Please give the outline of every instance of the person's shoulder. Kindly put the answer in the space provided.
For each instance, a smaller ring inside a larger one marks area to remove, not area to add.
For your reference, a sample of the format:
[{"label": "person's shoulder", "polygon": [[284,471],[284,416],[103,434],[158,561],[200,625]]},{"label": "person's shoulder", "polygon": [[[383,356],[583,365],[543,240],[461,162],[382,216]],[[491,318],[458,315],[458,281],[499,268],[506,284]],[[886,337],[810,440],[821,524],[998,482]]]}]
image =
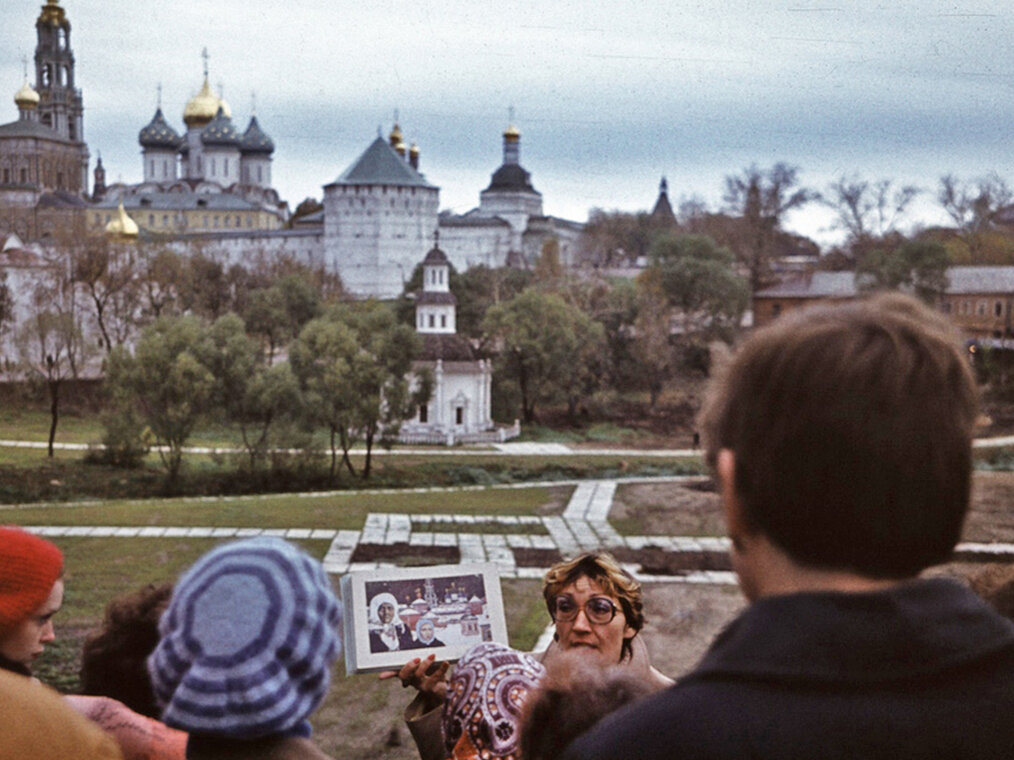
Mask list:
[{"label": "person's shoulder", "polygon": [[565,760],[616,760],[626,758],[645,760],[674,757],[687,758],[697,756],[694,751],[706,743],[707,732],[702,736],[701,727],[707,725],[714,725],[727,716],[728,707],[720,689],[690,679],[681,681],[642,700],[626,706],[605,718],[571,744],[565,756]]},{"label": "person's shoulder", "polygon": [[0,671],[0,714],[3,718],[0,730],[0,757],[71,757],[83,760],[118,760],[122,755],[114,740],[85,718],[74,711],[55,691],[26,677],[11,673]]}]

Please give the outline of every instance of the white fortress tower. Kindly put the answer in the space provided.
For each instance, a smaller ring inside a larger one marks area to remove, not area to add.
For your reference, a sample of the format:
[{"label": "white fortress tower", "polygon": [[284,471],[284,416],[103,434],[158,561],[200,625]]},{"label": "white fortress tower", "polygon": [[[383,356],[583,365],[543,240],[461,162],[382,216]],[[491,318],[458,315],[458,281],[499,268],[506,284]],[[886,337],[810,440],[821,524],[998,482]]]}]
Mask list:
[{"label": "white fortress tower", "polygon": [[324,187],[324,256],[327,266],[340,274],[346,290],[360,297],[394,298],[400,295],[416,264],[423,257],[428,242],[437,228],[439,188],[428,183],[418,169],[418,150],[411,151],[407,157],[399,127],[396,123],[390,135],[390,144],[379,136],[354,163],[333,182]]}]

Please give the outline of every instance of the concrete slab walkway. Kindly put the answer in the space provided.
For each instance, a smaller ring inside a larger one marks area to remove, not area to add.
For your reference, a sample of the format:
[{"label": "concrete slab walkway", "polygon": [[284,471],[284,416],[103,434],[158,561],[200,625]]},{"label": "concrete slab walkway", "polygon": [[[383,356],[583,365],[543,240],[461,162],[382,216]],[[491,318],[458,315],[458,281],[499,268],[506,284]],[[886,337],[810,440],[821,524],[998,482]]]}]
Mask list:
[{"label": "concrete slab walkway", "polygon": [[[310,529],[306,528],[266,529],[242,527],[142,526],[23,526],[28,530],[48,537],[75,536],[143,538],[151,537],[236,538],[270,534],[293,540],[325,540],[331,542],[323,560],[324,569],[333,574],[395,565],[383,562],[352,563],[352,555],[360,544],[458,547],[462,562],[494,562],[503,578],[541,578],[548,567],[518,567],[513,548],[551,549],[566,557],[587,550],[656,547],[671,553],[727,552],[729,540],[719,537],[661,536],[621,536],[607,521],[617,487],[623,480],[578,481],[562,516],[426,514],[368,513],[361,530]],[[735,576],[732,572],[702,571],[679,576],[662,576],[640,573],[637,565],[626,568],[642,582],[669,582],[735,584]],[[998,561],[1014,561],[1014,544],[965,544],[958,545],[958,553]],[[433,531],[434,526],[461,526],[459,530]],[[660,478],[651,480],[679,481],[684,478]],[[487,526],[497,526],[495,531],[482,530]]]}]

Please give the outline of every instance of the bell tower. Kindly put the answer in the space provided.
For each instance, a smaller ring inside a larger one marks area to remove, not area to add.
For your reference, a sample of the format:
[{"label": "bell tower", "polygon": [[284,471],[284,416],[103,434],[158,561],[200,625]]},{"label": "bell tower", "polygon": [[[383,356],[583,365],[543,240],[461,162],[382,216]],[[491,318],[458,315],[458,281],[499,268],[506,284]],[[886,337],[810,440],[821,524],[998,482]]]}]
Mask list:
[{"label": "bell tower", "polygon": [[36,89],[40,97],[38,112],[39,121],[67,139],[79,143],[83,143],[83,103],[80,90],[75,87],[74,74],[74,58],[70,42],[71,25],[59,0],[47,0],[36,22],[37,36],[37,45],[35,53]]}]

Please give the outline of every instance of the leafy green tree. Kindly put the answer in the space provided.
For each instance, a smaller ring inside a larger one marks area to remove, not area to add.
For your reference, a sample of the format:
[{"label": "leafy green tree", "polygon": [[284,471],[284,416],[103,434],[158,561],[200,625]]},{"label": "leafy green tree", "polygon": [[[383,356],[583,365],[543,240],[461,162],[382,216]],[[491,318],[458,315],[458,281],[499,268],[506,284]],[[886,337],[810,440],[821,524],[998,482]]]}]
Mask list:
[{"label": "leafy green tree", "polygon": [[266,288],[258,288],[250,292],[246,300],[243,317],[247,328],[251,334],[261,338],[267,346],[266,358],[269,364],[273,363],[273,359],[278,347],[284,344],[293,331],[293,326],[286,308],[284,295],[279,287],[270,287]]},{"label": "leafy green tree", "polygon": [[654,292],[663,297],[671,308],[671,323],[676,334],[687,340],[702,339],[706,341],[719,338],[729,341],[735,333],[749,304],[750,295],[748,283],[735,270],[735,258],[729,250],[718,246],[708,237],[693,235],[668,235],[658,239],[649,252],[649,266],[639,275],[638,284],[640,292]]},{"label": "leafy green tree", "polygon": [[296,378],[289,363],[283,362],[269,366],[258,364],[246,384],[243,396],[230,410],[230,418],[239,425],[244,446],[248,453],[252,469],[266,455],[271,445],[271,434],[282,422],[295,422],[301,415],[303,401]]},{"label": "leafy green tree", "polygon": [[524,422],[535,422],[537,404],[565,400],[571,417],[575,416],[579,401],[593,390],[598,380],[605,344],[604,328],[582,311],[555,294],[526,290],[508,302],[492,307],[487,313],[484,323],[485,330],[499,350],[497,362],[501,377],[517,382],[520,395]]},{"label": "leafy green tree", "polygon": [[589,212],[589,216],[578,245],[580,260],[593,266],[612,267],[635,264],[639,258],[646,256],[653,241],[660,234],[673,231],[675,226],[673,219],[651,215],[648,211],[635,212],[611,211],[595,208]]},{"label": "leafy green tree", "polygon": [[780,162],[767,169],[761,169],[754,165],[743,170],[740,174],[727,176],[724,198],[729,212],[741,217],[745,225],[745,238],[734,250],[749,271],[751,292],[756,292],[767,283],[770,273],[770,261],[775,255],[775,239],[787,212],[804,206],[816,197],[810,189],[798,187],[798,168]]},{"label": "leafy green tree", "polygon": [[242,267],[237,265],[227,268],[222,260],[216,255],[197,250],[186,259],[183,270],[184,276],[180,286],[180,299],[183,310],[212,321],[235,309],[237,296],[246,294],[246,281],[250,274]]},{"label": "leafy green tree", "polygon": [[909,241],[894,249],[875,249],[862,258],[857,266],[856,275],[857,288],[866,291],[890,289],[912,292],[927,303],[933,304],[946,289],[948,285],[946,271],[951,262],[945,247],[939,243],[915,240]]},{"label": "leafy green tree", "polygon": [[122,348],[115,349],[108,358],[106,381],[112,393],[119,398],[130,399],[139,409],[142,417],[152,433],[170,482],[175,483],[180,471],[184,447],[198,422],[210,412],[216,397],[216,378],[205,362],[214,351],[209,342],[208,332],[194,316],[162,317],[143,331],[132,355]]},{"label": "leafy green tree", "polygon": [[2,338],[11,325],[14,319],[14,299],[13,294],[8,283],[8,279],[6,270],[0,270],[0,345],[2,345]]},{"label": "leafy green tree", "polygon": [[671,307],[661,293],[653,290],[648,290],[640,294],[636,319],[633,324],[632,338],[629,350],[637,369],[639,381],[646,384],[649,392],[649,409],[652,413],[656,408],[658,399],[666,381],[672,377],[679,363],[679,357],[672,339]]},{"label": "leafy green tree", "polygon": [[140,261],[141,308],[144,316],[150,320],[179,313],[181,306],[181,285],[185,280],[185,265],[181,255],[163,246],[149,246],[142,243],[138,245]]},{"label": "leafy green tree", "polygon": [[341,463],[351,475],[357,474],[348,454],[355,443],[362,441],[367,449],[361,477],[365,479],[371,474],[373,448],[377,444],[388,446],[396,439],[402,421],[414,415],[417,407],[428,400],[432,390],[431,380],[424,374],[412,385],[412,363],[420,349],[420,340],[413,327],[398,323],[392,309],[377,302],[368,302],[333,305],[320,317],[308,322],[290,348],[290,363],[304,393],[308,414],[329,428],[331,455],[331,478],[336,477],[338,469],[337,449],[342,449]]},{"label": "leafy green tree", "polygon": [[252,468],[267,454],[272,427],[282,420],[297,417],[301,404],[298,385],[289,365],[285,363],[274,366],[266,366],[258,344],[247,335],[243,321],[233,313],[218,319],[211,327],[201,348],[201,361],[211,372],[216,381],[211,407],[223,416],[224,421],[238,426]]}]

